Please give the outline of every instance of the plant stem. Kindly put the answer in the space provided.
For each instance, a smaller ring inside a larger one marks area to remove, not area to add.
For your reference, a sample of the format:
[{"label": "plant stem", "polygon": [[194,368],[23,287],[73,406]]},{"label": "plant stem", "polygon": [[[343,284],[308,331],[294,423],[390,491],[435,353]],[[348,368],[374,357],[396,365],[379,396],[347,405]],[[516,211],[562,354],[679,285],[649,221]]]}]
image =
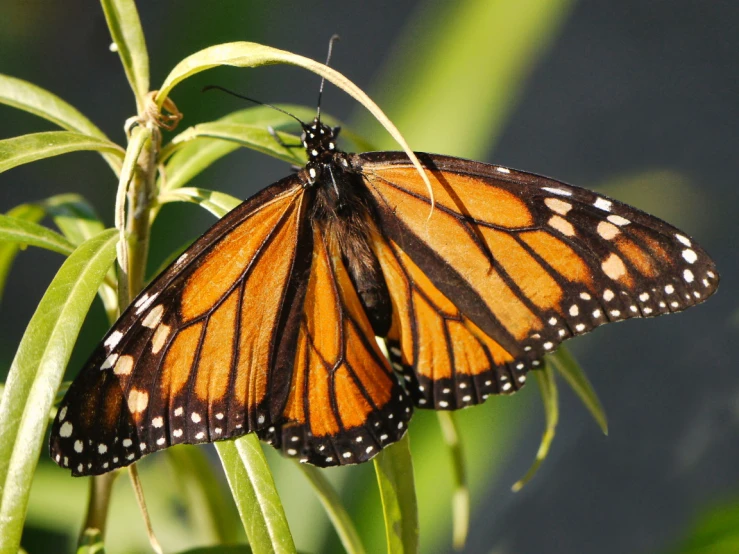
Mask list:
[{"label": "plant stem", "polygon": [[[128,186],[127,197],[127,210],[125,224],[125,241],[122,246],[123,256],[127,261],[125,271],[119,262],[118,296],[120,313],[129,305],[144,286],[150,231],[150,210],[155,192],[157,158],[161,142],[159,130],[153,122],[145,123],[151,130],[151,139],[147,140],[139,155],[130,184],[122,182],[118,185],[122,187]],[[97,530],[104,536],[108,510],[115,473],[110,473],[94,477],[91,481],[87,515],[81,537],[85,536],[90,529]]]},{"label": "plant stem", "polygon": [[101,534],[105,531],[112,487],[118,472],[112,472],[105,474],[96,476],[90,480],[90,491],[88,502],[87,512],[84,525],[79,540],[83,540],[90,530],[98,530]]}]

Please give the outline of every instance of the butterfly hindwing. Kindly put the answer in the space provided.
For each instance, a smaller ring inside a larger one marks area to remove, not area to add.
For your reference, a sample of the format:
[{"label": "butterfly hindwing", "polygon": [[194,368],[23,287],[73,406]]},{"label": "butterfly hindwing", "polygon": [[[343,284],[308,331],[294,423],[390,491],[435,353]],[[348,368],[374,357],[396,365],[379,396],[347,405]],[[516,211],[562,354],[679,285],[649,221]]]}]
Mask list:
[{"label": "butterfly hindwing", "polygon": [[190,247],[174,264],[141,293],[106,336],[67,393],[52,428],[51,455],[76,475],[101,473],[131,463],[145,454],[179,443],[197,443],[235,437],[270,424],[270,376],[280,348],[285,308],[294,302],[293,274],[310,260],[301,260],[301,235],[308,226],[305,216],[303,188],[294,176],[277,183],[233,210]]},{"label": "butterfly hindwing", "polygon": [[313,235],[313,257],[302,310],[289,396],[284,408],[282,425],[259,431],[259,437],[282,449],[287,455],[322,467],[363,462],[373,457],[385,446],[398,440],[405,432],[412,413],[411,402],[379,348],[369,321],[334,242],[316,226]]},{"label": "butterfly hindwing", "polygon": [[[443,156],[419,155],[431,180],[435,203],[433,209],[428,190],[404,155],[395,153],[357,154],[350,162],[360,169],[374,198],[381,228],[395,257],[406,255],[412,264],[397,259],[413,292],[406,305],[438,312],[445,325],[436,322],[437,332],[428,327],[435,318],[414,313],[406,324],[416,341],[399,338],[400,365],[414,368],[414,379],[424,377],[424,364],[414,363],[419,343],[432,340],[452,346],[449,322],[463,315],[513,359],[495,365],[519,380],[518,372],[539,365],[538,359],[566,339],[584,333],[606,322],[679,311],[706,299],[718,286],[718,275],[708,255],[685,234],[658,219],[619,202],[590,191],[531,174]],[[447,400],[438,400],[438,384],[451,392],[458,407],[466,395],[473,404],[482,395],[466,393],[458,387],[470,387],[468,379],[455,376],[449,388],[442,376],[434,388],[436,397],[415,393],[418,406],[422,397],[435,408],[446,407]],[[437,302],[419,301],[429,283],[436,289]],[[472,355],[478,346],[471,342],[462,355]],[[456,311],[442,308],[442,303],[448,301]],[[452,359],[452,348],[448,345],[446,359]],[[434,367],[434,372],[446,366],[446,362]],[[424,277],[414,279],[414,271]]]}]

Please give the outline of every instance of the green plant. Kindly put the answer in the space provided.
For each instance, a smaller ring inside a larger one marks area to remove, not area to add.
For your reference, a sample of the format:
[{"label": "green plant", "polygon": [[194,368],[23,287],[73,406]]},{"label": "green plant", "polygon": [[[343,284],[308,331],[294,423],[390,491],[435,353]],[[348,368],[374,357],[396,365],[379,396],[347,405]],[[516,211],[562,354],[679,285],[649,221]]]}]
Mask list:
[{"label": "green plant", "polygon": [[[147,49],[133,0],[101,0],[108,24],[136,101],[137,114],[126,123],[128,142],[125,147],[116,144],[77,110],[50,92],[12,77],[0,76],[0,102],[45,118],[65,130],[30,134],[0,141],[0,171],[53,156],[83,150],[99,151],[118,181],[114,229],[105,229],[84,197],[66,194],[17,207],[0,217],[0,293],[16,253],[25,245],[46,248],[67,256],[29,324],[12,365],[0,406],[0,534],[3,550],[14,551],[19,546],[32,482],[43,447],[45,430],[77,335],[96,295],[100,296],[110,324],[144,285],[150,227],[163,205],[173,202],[194,202],[220,217],[239,202],[226,194],[186,185],[203,170],[242,145],[293,163],[302,163],[301,157],[279,145],[267,131],[270,125],[290,141],[293,122],[280,113],[260,107],[240,110],[215,121],[195,125],[165,142],[162,129],[177,121],[178,113],[168,97],[174,87],[193,74],[218,65],[249,67],[277,63],[298,65],[323,76],[359,100],[403,144],[402,138],[365,94],[338,73],[306,58],[253,43],[226,43],[199,51],[176,65],[156,92],[150,92]],[[245,531],[253,551],[296,551],[290,530],[262,448],[254,435],[216,445]],[[383,452],[375,461],[389,552],[416,551],[419,544],[418,514],[409,437]],[[198,495],[202,502],[190,502],[189,510],[202,510],[193,520],[210,522],[209,533],[220,543],[238,540],[241,536],[219,520],[233,521],[237,515],[210,476],[200,450],[180,447],[167,454],[186,495]],[[453,416],[441,416],[444,441],[451,454],[455,490],[452,505],[456,545],[464,543],[469,513],[466,466]],[[360,553],[365,549],[339,495],[320,470],[300,467],[325,507],[345,549]],[[106,517],[114,477],[103,476],[93,479],[85,527],[79,544],[90,549],[99,545],[106,530]],[[578,367],[561,352],[552,363],[575,387],[605,430],[605,423],[599,403]],[[546,454],[557,420],[556,388],[551,367],[538,376],[546,406],[547,428],[533,471]],[[537,33],[549,14],[532,11],[530,33]],[[499,101],[500,108],[484,121],[487,126],[502,114],[509,99]],[[289,108],[294,114],[309,120],[312,108]],[[51,217],[59,232],[38,224],[46,215]],[[360,150],[369,142],[349,133]],[[523,47],[519,57],[527,61],[532,54]],[[510,57],[504,58],[511,68],[522,66]]]}]

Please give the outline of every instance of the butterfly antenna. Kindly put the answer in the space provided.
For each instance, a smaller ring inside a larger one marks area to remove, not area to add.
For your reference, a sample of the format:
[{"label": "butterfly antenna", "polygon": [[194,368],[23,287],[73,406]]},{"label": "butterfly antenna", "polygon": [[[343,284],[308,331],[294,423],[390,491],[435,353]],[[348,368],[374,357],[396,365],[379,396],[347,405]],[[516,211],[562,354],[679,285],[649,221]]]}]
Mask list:
[{"label": "butterfly antenna", "polygon": [[[339,34],[333,34],[329,41],[328,51],[326,60],[325,65],[329,66],[332,54],[333,46],[336,41],[340,40]],[[317,113],[316,118],[320,123],[320,118],[321,102],[325,81],[325,77],[322,78],[319,90],[317,105]]]},{"label": "butterfly antenna", "polygon": [[262,102],[238,93],[218,85],[208,85],[203,88],[201,92],[205,92],[211,90],[219,90],[241,99],[249,101],[256,104],[271,108],[284,114],[294,119],[300,124],[302,128],[306,127],[304,122],[292,114],[274,105]]}]

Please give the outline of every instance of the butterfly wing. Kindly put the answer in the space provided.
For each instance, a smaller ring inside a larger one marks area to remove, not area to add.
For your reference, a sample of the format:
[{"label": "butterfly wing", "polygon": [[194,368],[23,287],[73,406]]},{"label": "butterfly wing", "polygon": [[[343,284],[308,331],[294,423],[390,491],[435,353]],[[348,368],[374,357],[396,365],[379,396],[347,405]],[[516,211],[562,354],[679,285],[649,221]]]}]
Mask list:
[{"label": "butterfly wing", "polygon": [[262,191],[226,215],[139,295],[105,337],[70,388],[62,402],[52,428],[50,446],[52,458],[75,475],[99,474],[131,463],[145,454],[179,443],[198,443],[235,437],[271,424],[274,403],[287,393],[272,376],[292,369],[281,367],[294,349],[295,333],[285,332],[289,322],[287,307],[299,302],[300,276],[311,262],[303,243],[310,242],[310,226],[305,223],[305,196],[300,179],[293,175]]},{"label": "butterfly wing", "polygon": [[389,283],[396,321],[391,332],[391,358],[414,384],[412,394],[418,406],[452,409],[482,401],[489,393],[513,391],[525,380],[525,372],[565,340],[608,322],[680,311],[706,299],[717,289],[718,275],[712,260],[691,238],[661,220],[603,195],[536,175],[450,157],[420,154],[433,188],[435,204],[433,209],[427,188],[403,153],[371,153],[352,156],[350,163],[361,172],[374,199],[384,239],[373,242]]},{"label": "butterfly wing", "polygon": [[412,404],[408,395],[400,385],[387,360],[378,347],[371,325],[348,274],[335,241],[314,224],[312,265],[306,287],[304,303],[300,307],[299,328],[292,380],[281,424],[260,430],[258,435],[291,457],[322,467],[358,463],[372,458],[385,446],[400,439],[405,432],[412,413]]}]

